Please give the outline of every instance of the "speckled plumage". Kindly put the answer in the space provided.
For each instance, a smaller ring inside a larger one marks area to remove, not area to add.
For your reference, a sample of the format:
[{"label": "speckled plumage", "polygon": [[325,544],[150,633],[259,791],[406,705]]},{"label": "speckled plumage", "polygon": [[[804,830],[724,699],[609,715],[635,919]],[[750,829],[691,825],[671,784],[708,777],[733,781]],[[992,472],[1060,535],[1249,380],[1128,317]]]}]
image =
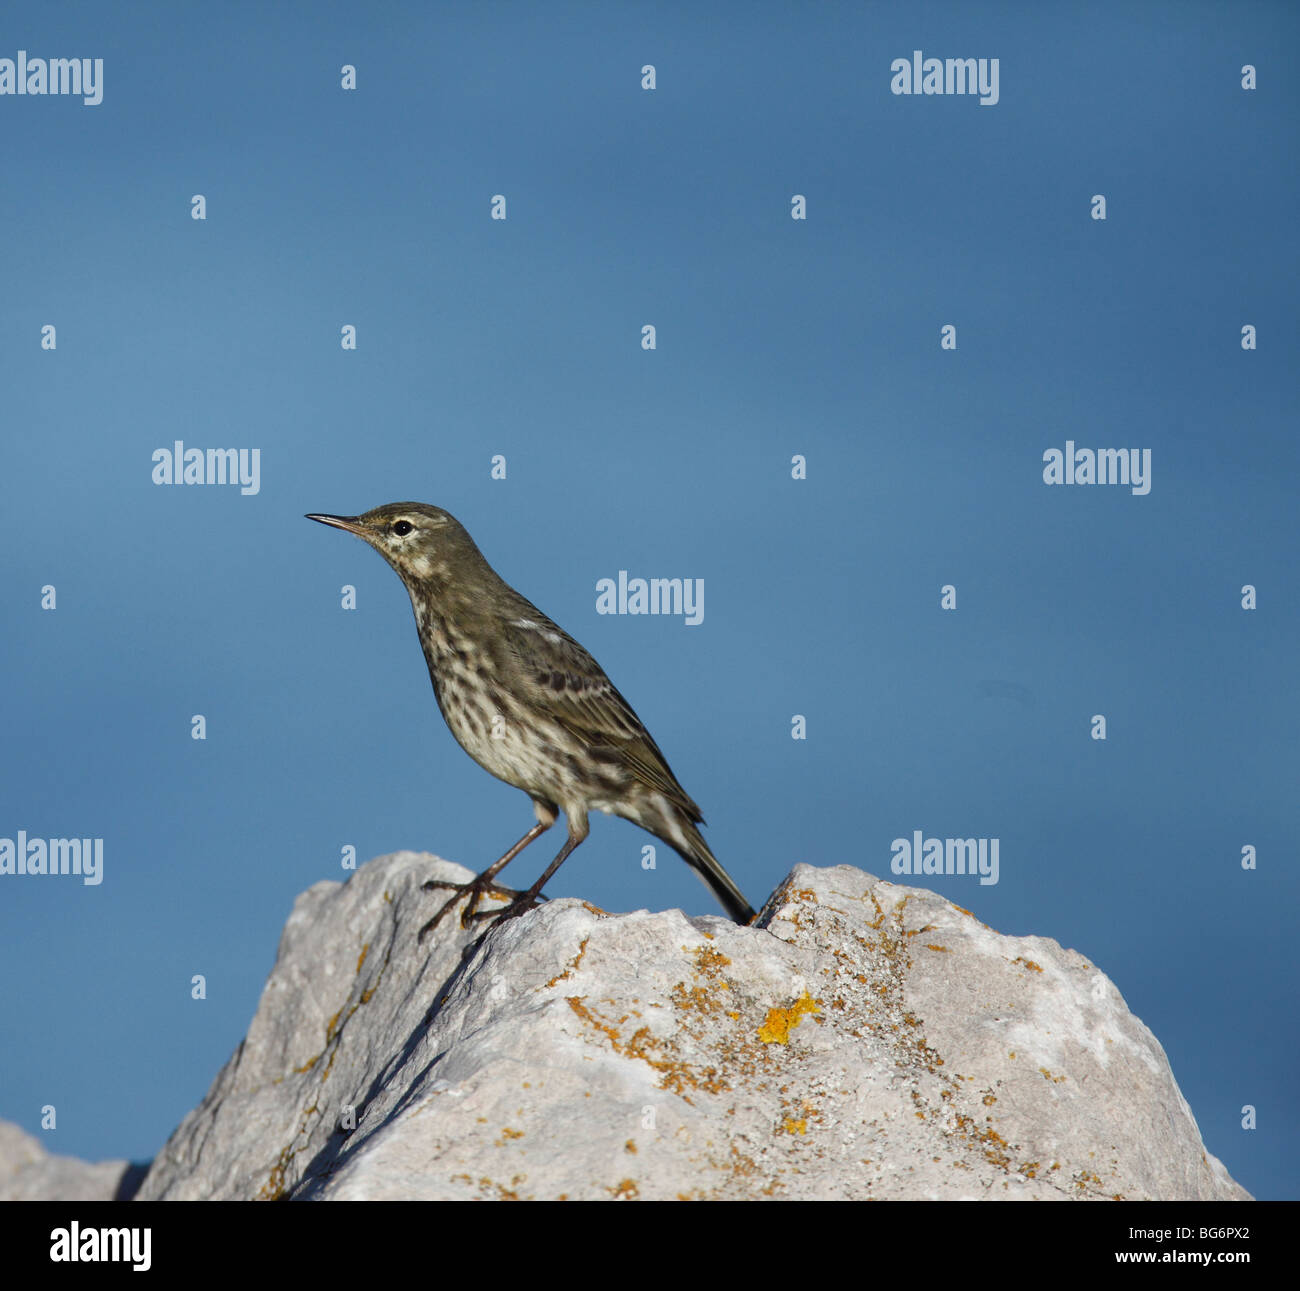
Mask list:
[{"label": "speckled plumage", "polygon": [[[588,811],[598,810],[628,818],[675,849],[700,876],[735,920],[747,924],[755,913],[700,836],[701,811],[676,779],[650,734],[589,652],[497,575],[459,522],[443,509],[417,503],[395,503],[352,517],[313,515],[307,517],[354,533],[375,548],[398,573],[408,591],[438,705],[453,735],[471,757],[495,776],[529,794],[539,824],[466,888],[471,896],[461,922],[474,918],[477,901],[486,892],[502,892],[491,882],[503,866],[564,812],[570,834],[565,846],[535,885],[505,910],[486,912],[509,916],[529,907],[566,856],[588,835]],[[455,896],[424,929],[429,931],[459,898]]]}]

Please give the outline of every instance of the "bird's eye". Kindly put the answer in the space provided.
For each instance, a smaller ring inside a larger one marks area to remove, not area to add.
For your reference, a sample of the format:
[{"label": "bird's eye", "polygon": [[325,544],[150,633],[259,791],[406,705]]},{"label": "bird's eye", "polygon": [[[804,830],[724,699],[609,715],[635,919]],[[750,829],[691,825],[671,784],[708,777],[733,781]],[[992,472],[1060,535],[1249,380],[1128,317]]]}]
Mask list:
[{"label": "bird's eye", "polygon": [[391,532],[400,537],[405,536],[412,532],[414,526],[409,522],[405,520],[400,520],[391,525]]}]

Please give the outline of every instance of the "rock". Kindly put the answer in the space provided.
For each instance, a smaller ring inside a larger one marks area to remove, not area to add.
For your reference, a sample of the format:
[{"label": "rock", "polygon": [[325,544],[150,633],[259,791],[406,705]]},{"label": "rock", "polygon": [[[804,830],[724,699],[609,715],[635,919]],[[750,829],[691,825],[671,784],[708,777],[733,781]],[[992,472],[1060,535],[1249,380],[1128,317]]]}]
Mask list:
[{"label": "rock", "polygon": [[0,1201],[52,1200],[57,1201],[104,1201],[130,1199],[146,1168],[123,1160],[88,1163],[73,1157],[50,1154],[39,1140],[10,1122],[0,1121]]},{"label": "rock", "polygon": [[421,947],[415,937],[439,898],[418,890],[430,876],[463,881],[469,872],[427,855],[400,853],[365,864],[345,885],[322,881],[297,899],[249,1034],[156,1159],[138,1194],[142,1198],[459,1199],[486,1198],[738,1198],[1249,1199],[1205,1147],[1159,1044],[1094,964],[1048,939],[1003,937],[933,892],[887,883],[853,868],[796,867],[751,928],[675,912],[608,915],[577,899],[557,900],[481,934],[449,920]]}]

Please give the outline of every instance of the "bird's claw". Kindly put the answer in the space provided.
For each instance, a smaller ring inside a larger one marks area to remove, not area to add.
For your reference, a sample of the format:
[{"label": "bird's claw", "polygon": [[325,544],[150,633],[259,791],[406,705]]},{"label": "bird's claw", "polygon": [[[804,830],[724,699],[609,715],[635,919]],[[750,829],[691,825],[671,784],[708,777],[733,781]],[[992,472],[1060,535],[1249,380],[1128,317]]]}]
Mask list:
[{"label": "bird's claw", "polygon": [[468,895],[469,899],[460,920],[462,928],[469,928],[475,918],[491,917],[504,912],[499,910],[477,911],[476,907],[484,896],[490,896],[512,904],[525,894],[490,882],[483,883],[476,879],[466,883],[457,883],[440,880],[428,880],[421,885],[422,890],[429,891],[440,889],[451,890],[454,894],[420,930],[417,936],[417,944],[421,943],[427,935],[433,931],[451,909],[457,905],[463,895]]},{"label": "bird's claw", "polygon": [[495,919],[501,922],[514,918],[536,907],[537,903],[550,899],[540,894],[516,893],[515,897],[505,909],[491,910],[480,910],[471,914],[467,911],[462,917],[462,925],[467,926],[465,919],[480,920]]}]

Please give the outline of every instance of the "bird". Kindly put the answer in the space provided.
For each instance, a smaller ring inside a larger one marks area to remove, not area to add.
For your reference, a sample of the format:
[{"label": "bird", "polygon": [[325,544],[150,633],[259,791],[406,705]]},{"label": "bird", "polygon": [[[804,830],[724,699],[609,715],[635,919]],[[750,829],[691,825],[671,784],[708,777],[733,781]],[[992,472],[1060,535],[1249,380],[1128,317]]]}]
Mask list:
[{"label": "bird", "polygon": [[[444,509],[419,502],[388,503],[352,517],[309,512],[305,518],[356,535],[380,554],[400,577],[409,595],[436,701],[451,733],[471,758],[495,777],[529,794],[537,822],[496,861],[466,884],[429,880],[423,890],[452,889],[453,895],[419,931],[419,942],[466,896],[460,923],[467,929],[477,920],[514,918],[535,906],[547,881],[589,833],[589,812],[596,810],[628,819],[674,849],[702,880],[734,921],[749,925],[756,913],[701,836],[702,812],[680,784],[648,730],[592,654],[496,573],[462,524]],[[563,812],[569,834],[558,854],[533,885],[523,893],[494,883],[499,872],[556,822]],[[505,907],[477,909],[485,895],[509,902]]]}]

